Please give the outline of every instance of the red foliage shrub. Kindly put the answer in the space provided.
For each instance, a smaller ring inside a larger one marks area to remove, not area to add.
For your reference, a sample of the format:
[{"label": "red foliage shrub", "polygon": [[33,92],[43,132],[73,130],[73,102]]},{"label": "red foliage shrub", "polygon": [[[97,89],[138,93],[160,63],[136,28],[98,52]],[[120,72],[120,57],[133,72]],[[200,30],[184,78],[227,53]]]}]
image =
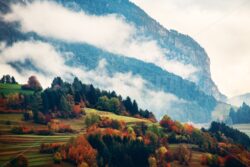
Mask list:
[{"label": "red foliage shrub", "polygon": [[40,147],[40,153],[55,153],[59,148],[62,144],[58,143],[50,143],[48,144],[42,143]]},{"label": "red foliage shrub", "polygon": [[194,127],[192,125],[188,124],[184,124],[183,128],[184,126],[184,132],[190,135],[193,133],[194,129]]},{"label": "red foliage shrub", "polygon": [[29,134],[33,133],[33,128],[31,127],[24,126],[20,125],[22,126],[13,127],[11,131],[12,133],[19,134]]},{"label": "red foliage shrub", "polygon": [[160,121],[160,125],[165,128],[170,128],[174,125],[174,121],[173,121],[170,119],[164,120],[166,119],[163,119]]},{"label": "red foliage shrub", "polygon": [[54,133],[52,131],[47,128],[36,128],[34,132],[36,133],[34,134],[41,135],[51,135]]},{"label": "red foliage shrub", "polygon": [[52,120],[52,116],[50,114],[46,114],[45,116],[45,120],[46,122],[50,122]]},{"label": "red foliage shrub", "polygon": [[206,155],[204,153],[201,157],[200,161],[201,165],[207,165],[208,164],[208,160]]},{"label": "red foliage shrub", "polygon": [[73,106],[73,112],[76,114],[80,114],[81,112],[81,105],[79,104],[77,104]]},{"label": "red foliage shrub", "polygon": [[70,125],[65,124],[61,123],[59,124],[59,128],[58,132],[61,133],[73,133],[74,132]]},{"label": "red foliage shrub", "polygon": [[103,128],[111,128],[121,130],[125,128],[125,122],[123,121],[113,120],[107,117],[103,118],[102,119],[98,124],[98,127]]}]

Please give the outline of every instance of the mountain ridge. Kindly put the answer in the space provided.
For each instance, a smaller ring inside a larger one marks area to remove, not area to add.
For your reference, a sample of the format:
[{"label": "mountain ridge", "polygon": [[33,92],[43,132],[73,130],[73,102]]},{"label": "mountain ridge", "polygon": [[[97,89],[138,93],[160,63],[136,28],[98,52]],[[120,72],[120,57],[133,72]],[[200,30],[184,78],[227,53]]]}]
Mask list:
[{"label": "mountain ridge", "polygon": [[[185,64],[193,63],[193,64],[201,67],[206,66],[203,70],[196,75],[201,77],[198,87],[193,83],[167,71],[162,69],[154,64],[141,61],[134,58],[126,57],[122,55],[117,55],[88,44],[78,43],[69,43],[62,41],[45,37],[35,33],[36,32],[21,33],[16,23],[7,23],[2,21],[0,36],[0,41],[6,41],[10,47],[14,42],[22,40],[38,40],[49,43],[56,47],[61,52],[66,51],[74,54],[74,59],[69,59],[66,63],[71,66],[77,66],[85,68],[89,70],[96,68],[100,60],[104,58],[107,62],[107,70],[111,75],[117,72],[131,72],[133,74],[142,76],[149,83],[147,88],[175,94],[179,98],[187,100],[188,103],[184,105],[172,105],[176,108],[169,110],[163,112],[172,113],[174,119],[184,121],[205,122],[211,120],[211,113],[217,105],[217,101],[212,96],[213,91],[218,93],[216,85],[212,81],[210,75],[209,58],[206,54],[204,49],[195,41],[187,35],[183,35],[175,31],[166,29],[157,22],[151,18],[142,10],[129,1],[108,1],[104,0],[96,2],[92,1],[72,1],[58,0],[57,2],[68,8],[78,11],[82,10],[87,13],[93,15],[97,15],[118,14],[123,16],[129,22],[134,21],[134,24],[139,28],[144,26],[144,35],[150,38],[157,40],[159,45],[170,50],[169,54],[165,56],[170,60],[180,61]],[[11,64],[20,68],[27,68],[28,64],[19,64],[15,62]],[[107,8],[103,8],[103,6],[108,6]],[[213,96],[218,96],[213,93]],[[164,38],[161,37],[163,34]]]}]

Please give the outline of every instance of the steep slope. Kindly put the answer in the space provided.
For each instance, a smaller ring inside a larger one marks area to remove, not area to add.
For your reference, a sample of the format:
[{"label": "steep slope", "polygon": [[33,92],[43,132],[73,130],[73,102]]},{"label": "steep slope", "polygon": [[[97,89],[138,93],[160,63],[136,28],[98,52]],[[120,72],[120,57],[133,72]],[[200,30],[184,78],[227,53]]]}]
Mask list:
[{"label": "steep slope", "polygon": [[134,24],[139,29],[143,29],[143,34],[148,37],[157,41],[160,46],[169,51],[164,55],[170,60],[176,60],[185,64],[191,64],[197,68],[197,72],[193,75],[198,80],[190,78],[193,81],[195,81],[199,88],[207,94],[212,95],[216,98],[220,100],[225,101],[226,97],[220,93],[217,87],[211,78],[210,67],[210,61],[205,51],[198,43],[188,36],[181,34],[176,31],[172,30],[170,31],[166,29],[150,17],[142,10],[134,4],[126,0],[113,1],[107,0],[96,1],[90,0],[82,0],[73,2],[69,2],[64,0],[58,0],[64,5],[75,9],[80,8],[89,13],[90,14],[100,15],[113,14],[113,13],[118,14],[124,16],[127,21]]},{"label": "steep slope", "polygon": [[[90,44],[84,43],[70,43],[66,41],[47,37],[34,32],[21,32],[19,23],[8,23],[2,20],[0,24],[0,41],[6,42],[9,47],[18,41],[37,40],[49,43],[54,46],[58,51],[72,53],[73,57],[68,58],[66,62],[68,66],[76,67],[80,67],[84,69],[91,70],[97,68],[100,60],[105,59],[107,63],[106,68],[109,74],[133,72],[131,74],[140,76],[147,81],[147,88],[151,90],[162,91],[172,94],[180,99],[185,101],[185,103],[173,103],[165,109],[157,113],[158,119],[166,113],[175,119],[183,121],[205,122],[211,120],[211,113],[218,104],[214,97],[224,100],[224,96],[220,93],[210,77],[209,59],[203,48],[202,48],[192,39],[175,31],[168,31],[134,4],[126,0],[113,1],[107,0],[81,0],[77,1],[57,0],[62,5],[74,11],[80,11],[82,10],[90,15],[103,16],[109,14],[114,14],[121,15],[128,22],[134,25],[138,29],[144,29],[140,32],[145,37],[156,40],[158,45],[167,51],[165,55],[168,60],[174,60],[186,64],[190,64],[194,66],[198,69],[191,78],[184,79],[181,77],[167,71],[154,64],[142,61],[132,57],[128,57],[125,55],[121,55],[104,50]],[[38,72],[43,73],[42,69],[37,68],[30,60],[21,61],[14,61],[9,64],[16,69],[21,72],[27,69]],[[5,5],[1,5],[1,11],[5,13],[9,11],[9,4],[0,0]],[[196,82],[194,83],[187,80],[189,80]]]}]

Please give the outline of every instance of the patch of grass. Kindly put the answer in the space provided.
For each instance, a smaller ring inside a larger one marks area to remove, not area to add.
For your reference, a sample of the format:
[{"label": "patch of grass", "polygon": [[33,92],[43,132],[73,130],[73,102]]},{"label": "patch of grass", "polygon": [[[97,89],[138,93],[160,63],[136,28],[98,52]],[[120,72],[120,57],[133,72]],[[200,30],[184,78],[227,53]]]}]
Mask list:
[{"label": "patch of grass", "polygon": [[23,123],[23,115],[22,113],[18,114],[11,113],[7,114],[0,113],[0,132],[1,134],[10,132],[13,127],[19,125],[21,123]]},{"label": "patch of grass", "polygon": [[14,93],[29,94],[33,94],[33,91],[31,90],[23,90],[21,89],[21,85],[17,84],[6,84],[0,83],[0,93],[3,93],[5,95],[14,94]]},{"label": "patch of grass", "polygon": [[120,121],[123,121],[127,123],[135,123],[139,122],[152,123],[149,120],[136,118],[132,117],[117,115],[113,113],[109,112],[103,111],[98,110],[89,108],[85,108],[85,110],[86,114],[90,114],[92,113],[97,114],[102,117],[108,117],[108,118]]},{"label": "patch of grass", "polygon": [[83,117],[72,119],[59,119],[62,123],[70,125],[72,129],[73,129],[79,132],[80,131],[81,131],[85,128],[85,124],[84,121],[85,117],[83,115]]},{"label": "patch of grass", "polygon": [[7,84],[0,83],[0,89],[17,89],[15,90],[21,89],[21,85],[17,84],[9,84],[5,83]]},{"label": "patch of grass", "polygon": [[16,122],[21,122],[23,118],[23,114],[22,113],[18,114],[10,114],[12,113],[8,114],[10,113],[7,114],[3,113],[5,114],[0,114],[0,121],[4,121],[7,122],[5,121]]}]

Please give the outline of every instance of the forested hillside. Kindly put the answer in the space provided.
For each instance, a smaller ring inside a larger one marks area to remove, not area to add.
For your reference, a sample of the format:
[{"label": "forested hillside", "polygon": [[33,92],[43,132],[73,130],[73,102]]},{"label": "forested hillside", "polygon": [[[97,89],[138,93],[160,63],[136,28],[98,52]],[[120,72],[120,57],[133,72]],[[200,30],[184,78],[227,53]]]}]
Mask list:
[{"label": "forested hillside", "polygon": [[[96,88],[92,85],[83,84],[79,79],[75,78],[72,84],[63,81],[60,77],[56,77],[49,88],[43,89],[35,76],[31,76],[28,80],[27,84],[19,85],[21,89],[32,91],[28,94],[16,89],[13,90],[6,94],[0,89],[1,110],[0,111],[0,143],[4,145],[0,150],[0,165],[5,166],[51,166],[55,165],[66,166],[76,166],[93,167],[97,166],[138,167],[148,167],[190,166],[194,167],[198,166],[223,167],[244,167],[250,165],[249,155],[250,141],[248,136],[221,123],[213,122],[209,129],[197,129],[192,125],[187,123],[183,124],[166,115],[158,122],[155,119],[153,114],[147,110],[139,109],[136,101],[129,98],[124,99],[113,91],[110,92]],[[11,90],[10,85],[17,85],[17,83],[2,82],[1,85],[6,85],[5,88]],[[13,142],[18,142],[14,145],[13,146]]]}]

